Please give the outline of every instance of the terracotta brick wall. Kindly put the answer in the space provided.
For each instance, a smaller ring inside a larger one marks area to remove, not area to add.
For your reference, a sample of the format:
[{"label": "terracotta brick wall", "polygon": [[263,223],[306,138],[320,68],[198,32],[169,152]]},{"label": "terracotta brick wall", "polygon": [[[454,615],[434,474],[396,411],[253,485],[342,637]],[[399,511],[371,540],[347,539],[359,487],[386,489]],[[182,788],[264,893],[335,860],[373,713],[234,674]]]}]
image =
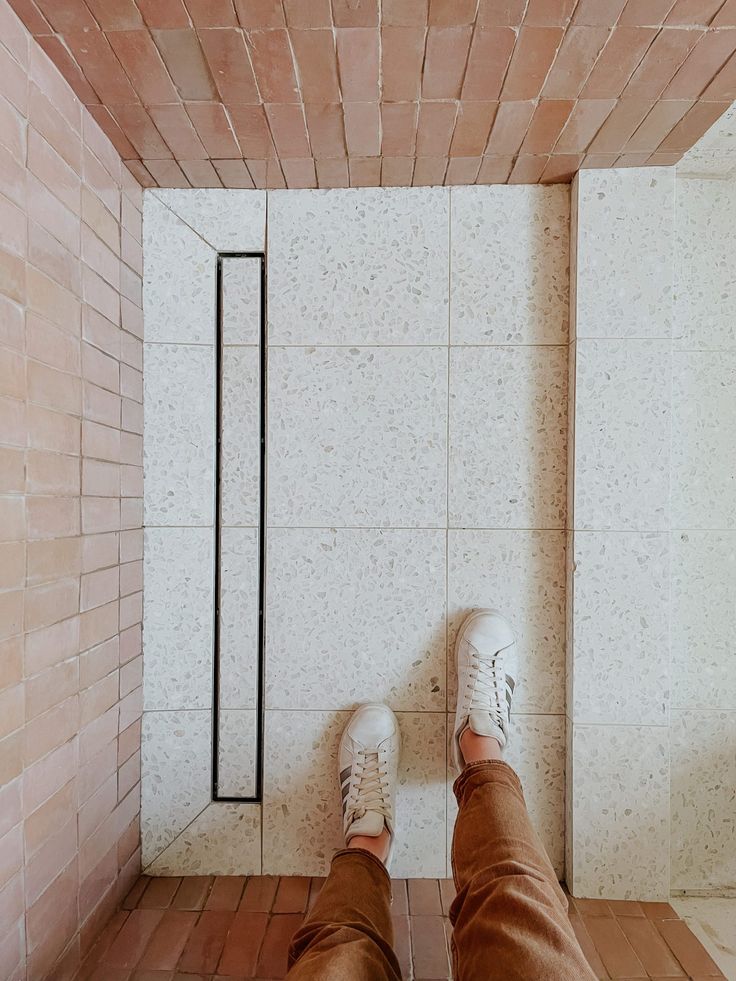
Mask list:
[{"label": "terracotta brick wall", "polygon": [[0,0],[0,972],[2,979],[70,978],[101,925],[138,874],[141,681],[142,491],[141,189],[100,129],[5,2]]}]

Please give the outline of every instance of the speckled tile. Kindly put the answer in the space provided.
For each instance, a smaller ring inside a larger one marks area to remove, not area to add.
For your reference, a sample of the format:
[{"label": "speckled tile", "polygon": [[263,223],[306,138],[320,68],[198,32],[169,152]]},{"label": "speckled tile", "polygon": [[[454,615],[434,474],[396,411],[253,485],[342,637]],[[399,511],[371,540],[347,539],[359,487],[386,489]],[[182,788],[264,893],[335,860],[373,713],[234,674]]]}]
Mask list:
[{"label": "speckled tile", "polygon": [[455,187],[451,189],[451,339],[453,344],[566,344],[568,320],[570,192],[566,185],[548,186]]},{"label": "speckled tile", "polygon": [[221,448],[221,519],[225,525],[256,526],[259,520],[260,470],[260,453],[259,348],[250,346],[233,346],[224,348],[222,356],[222,425]]},{"label": "speckled tile", "polygon": [[568,887],[578,897],[661,901],[669,898],[670,886],[669,852],[670,838],[669,729],[665,727],[619,726],[593,726],[574,724],[573,729],[571,770],[572,826],[567,829],[572,838],[572,868],[567,869]]},{"label": "speckled tile", "polygon": [[[684,349],[736,349],[736,269],[732,258],[736,250],[736,181],[692,180],[678,179],[676,220],[677,234],[677,314],[676,347]],[[736,156],[732,163],[736,169]]]},{"label": "speckled tile", "polygon": [[213,530],[204,528],[147,527],[144,536],[144,573],[145,581],[143,621],[144,663],[144,708],[149,710],[210,708],[212,697],[213,590]]},{"label": "speckled tile", "polygon": [[596,530],[665,530],[669,525],[671,354],[669,341],[630,340],[578,340],[576,344],[575,448],[574,519],[576,528]]},{"label": "speckled tile", "polygon": [[736,706],[736,644],[733,627],[736,610],[736,532],[717,532],[678,531],[672,534],[672,617],[671,621],[672,665],[672,708],[695,710],[732,709]]},{"label": "speckled tile", "polygon": [[557,713],[565,711],[565,537],[563,531],[477,530],[455,530],[448,533],[448,706],[454,706],[456,689],[454,648],[458,627],[472,608],[487,607],[499,610],[510,620],[516,636],[520,671],[514,695],[514,711],[518,713]]},{"label": "speckled tile", "polygon": [[603,170],[582,170],[578,176],[578,238],[576,334],[577,338],[668,338],[672,336],[673,311],[675,176],[670,168],[620,168]]},{"label": "speckled tile", "polygon": [[255,190],[223,189],[157,189],[145,194],[146,200],[153,195],[163,202],[217,251],[263,251],[265,247],[266,192]]},{"label": "speckled tile", "polygon": [[274,348],[269,350],[268,517],[270,526],[319,526],[444,527],[446,509],[447,350],[439,348]]},{"label": "speckled tile", "polygon": [[261,260],[253,257],[225,257],[222,261],[222,333],[224,345],[257,345],[260,341],[261,276]]},{"label": "speckled tile", "polygon": [[736,470],[733,433],[736,428],[736,352],[675,352],[673,359],[672,527],[687,529],[723,529],[736,530],[736,495],[734,489]]},{"label": "speckled tile", "polygon": [[[339,791],[336,771],[338,746],[341,733],[350,716],[349,712],[268,711],[266,715],[266,762],[263,819],[263,871],[270,874],[325,875],[332,856],[343,845]],[[392,874],[398,877],[420,873],[425,876],[441,876],[445,868],[445,715],[430,713],[398,713],[403,745],[397,794],[397,823],[399,828]]]},{"label": "speckled tile", "polygon": [[255,710],[222,710],[219,715],[218,791],[220,796],[237,796],[246,797],[255,795],[256,779],[256,752],[257,736],[256,732],[257,718]]},{"label": "speckled tile", "polygon": [[395,710],[445,711],[445,532],[437,530],[271,529],[268,536],[267,612],[267,704],[269,708],[351,709],[361,701],[384,701]]},{"label": "speckled tile", "polygon": [[260,806],[255,804],[242,804],[219,802],[211,802],[207,808],[165,849],[145,871],[149,875],[159,876],[176,875],[258,875],[261,871],[260,848]]},{"label": "speckled tile", "polygon": [[565,464],[567,419],[567,350],[563,347],[472,347],[451,349],[450,390],[450,525],[456,527],[499,528],[563,528],[565,524],[566,496]]},{"label": "speckled tile", "polygon": [[211,711],[200,710],[176,712],[144,712],[142,732],[141,826],[142,848],[142,863],[145,868],[208,806],[211,796]]},{"label": "speckled tile", "polygon": [[[517,773],[521,781],[531,820],[540,837],[558,876],[562,877],[564,870],[564,851],[565,829],[564,806],[565,782],[565,717],[555,715],[513,715],[510,738],[504,758]],[[456,774],[451,766],[448,773],[448,876],[452,875],[451,856],[452,838],[457,809],[452,787]],[[448,739],[452,738],[454,715],[448,715]]]},{"label": "speckled tile", "polygon": [[269,192],[269,341],[274,344],[447,344],[448,312],[449,191],[437,188],[377,188],[354,190],[296,190]]},{"label": "speckled tile", "polygon": [[212,525],[214,518],[215,388],[214,383],[214,348],[189,345],[148,344],[144,345],[145,368],[144,381],[145,430],[144,435],[144,520],[146,525]]},{"label": "speckled tile", "polygon": [[153,194],[147,192],[144,197],[143,222],[143,253],[144,257],[143,302],[146,342],[162,343],[214,344],[216,313],[215,300],[216,252]]},{"label": "speckled tile", "polygon": [[673,889],[722,891],[732,889],[736,876],[736,851],[734,847],[734,829],[736,825],[736,762],[736,711],[717,712],[699,711],[673,711],[671,726],[672,754],[671,789],[672,825],[672,885]]},{"label": "speckled tile", "polygon": [[667,725],[670,694],[669,606],[669,536],[665,533],[605,532],[575,532],[571,559],[574,569],[573,582],[572,671],[573,703],[569,710],[576,722],[600,724]]},{"label": "speckled tile", "polygon": [[258,625],[258,531],[254,528],[221,528],[220,624],[220,707],[228,709],[248,709],[256,707],[257,699]]}]

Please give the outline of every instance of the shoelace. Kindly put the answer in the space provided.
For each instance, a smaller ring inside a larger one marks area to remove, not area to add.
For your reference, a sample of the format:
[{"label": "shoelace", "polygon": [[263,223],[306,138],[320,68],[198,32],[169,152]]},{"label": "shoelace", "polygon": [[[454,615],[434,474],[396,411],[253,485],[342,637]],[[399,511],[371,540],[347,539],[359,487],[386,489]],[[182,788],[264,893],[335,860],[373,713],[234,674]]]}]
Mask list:
[{"label": "shoelace", "polygon": [[469,707],[471,711],[475,709],[490,713],[495,723],[500,727],[506,721],[505,678],[502,659],[483,660],[472,651],[471,658],[471,665],[473,677],[473,682],[469,686],[472,690],[472,697]]},{"label": "shoelace", "polygon": [[388,775],[385,766],[385,759],[381,760],[383,753],[367,753],[359,751],[354,765],[357,777],[348,802],[347,812],[351,822],[360,819],[369,811],[375,811],[382,814],[384,818],[390,818],[389,807],[389,792],[387,782]]}]

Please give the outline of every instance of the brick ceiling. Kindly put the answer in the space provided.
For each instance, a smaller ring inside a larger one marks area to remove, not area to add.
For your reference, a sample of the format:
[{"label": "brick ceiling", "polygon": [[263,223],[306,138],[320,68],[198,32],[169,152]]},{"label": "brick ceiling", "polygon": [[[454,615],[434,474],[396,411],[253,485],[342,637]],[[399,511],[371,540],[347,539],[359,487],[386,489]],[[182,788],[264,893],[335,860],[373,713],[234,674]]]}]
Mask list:
[{"label": "brick ceiling", "polygon": [[82,99],[143,184],[168,186],[291,187],[555,182],[569,180],[578,168],[674,164],[736,99],[736,0],[10,0],[12,6]]}]

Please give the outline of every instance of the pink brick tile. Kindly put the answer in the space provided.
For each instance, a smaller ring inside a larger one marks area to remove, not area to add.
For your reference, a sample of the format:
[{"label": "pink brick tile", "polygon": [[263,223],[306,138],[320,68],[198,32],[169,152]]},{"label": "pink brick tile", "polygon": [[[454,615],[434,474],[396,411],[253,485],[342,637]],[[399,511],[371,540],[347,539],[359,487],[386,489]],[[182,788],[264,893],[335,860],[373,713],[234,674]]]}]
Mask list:
[{"label": "pink brick tile", "polygon": [[85,650],[102,642],[114,636],[118,632],[117,623],[119,613],[117,601],[97,608],[80,615],[80,650]]},{"label": "pink brick tile", "polygon": [[66,80],[60,75],[59,71],[46,52],[36,45],[32,45],[30,51],[30,68],[29,77],[31,82],[35,84],[77,134],[81,134],[81,125],[82,109],[79,100]]},{"label": "pink brick tile", "polygon": [[79,601],[79,581],[75,578],[33,587],[26,590],[24,606],[24,629],[29,630],[35,630],[52,625],[76,614]]},{"label": "pink brick tile", "polygon": [[[104,533],[94,534],[86,533],[82,543],[82,572],[87,573],[111,566],[117,563],[119,550],[119,533],[109,531]],[[105,511],[100,507],[95,515],[101,527],[108,527],[113,524],[117,523],[117,510],[112,506]],[[112,504],[118,503],[111,499]],[[84,520],[88,518],[85,514]]]},{"label": "pink brick tile", "polygon": [[34,222],[29,222],[28,261],[73,294],[78,295],[80,290],[81,268],[77,252],[78,218],[74,223],[74,244],[72,252],[43,228]]},{"label": "pink brick tile", "polygon": [[57,538],[64,538],[79,534],[80,524],[78,502],[73,498],[32,497],[27,500],[26,511],[28,539]]},{"label": "pink brick tile", "polygon": [[27,131],[24,118],[17,111],[6,99],[0,96],[0,142],[15,159],[22,164],[25,159],[27,140]]},{"label": "pink brick tile", "polygon": [[25,115],[28,108],[28,81],[26,73],[5,48],[0,46],[0,69],[2,81],[1,93],[19,112]]},{"label": "pink brick tile", "polygon": [[119,570],[116,565],[114,568],[100,570],[83,575],[81,579],[80,612],[85,612],[112,602],[119,597]]},{"label": "pink brick tile", "polygon": [[27,270],[27,291],[29,308],[68,333],[78,335],[81,330],[81,304],[79,299],[39,271],[29,266]]},{"label": "pink brick tile", "polygon": [[0,544],[0,589],[20,589],[25,586],[26,576],[26,543],[21,541]]},{"label": "pink brick tile", "polygon": [[81,174],[82,162],[82,146],[80,137],[35,84],[31,84],[29,98],[29,122],[62,157],[77,174]]},{"label": "pink brick tile", "polygon": [[25,878],[26,900],[28,904],[34,903],[54,880],[75,859],[77,848],[77,831],[76,820],[73,818],[63,826],[53,831],[33,858],[25,865]]},{"label": "pink brick tile", "polygon": [[108,674],[119,664],[119,637],[116,636],[89,650],[79,655],[79,672],[80,688],[88,687]]},{"label": "pink brick tile", "polygon": [[86,186],[83,185],[81,195],[82,217],[85,224],[94,231],[99,238],[116,254],[120,248],[120,238],[119,225],[115,218],[109,211],[99,197]]},{"label": "pink brick tile", "polygon": [[26,722],[31,721],[77,693],[78,689],[78,664],[75,658],[56,665],[26,681]]},{"label": "pink brick tile", "polygon": [[25,207],[26,197],[26,171],[18,159],[4,146],[0,144],[0,191],[21,207]]},{"label": "pink brick tile", "polygon": [[22,684],[18,684],[0,693],[0,708],[2,712],[0,716],[0,739],[22,727],[24,719],[24,694]]},{"label": "pink brick tile", "polygon": [[72,779],[78,767],[78,743],[76,738],[64,744],[45,757],[25,769],[23,775],[23,801],[24,815],[29,815]]}]

